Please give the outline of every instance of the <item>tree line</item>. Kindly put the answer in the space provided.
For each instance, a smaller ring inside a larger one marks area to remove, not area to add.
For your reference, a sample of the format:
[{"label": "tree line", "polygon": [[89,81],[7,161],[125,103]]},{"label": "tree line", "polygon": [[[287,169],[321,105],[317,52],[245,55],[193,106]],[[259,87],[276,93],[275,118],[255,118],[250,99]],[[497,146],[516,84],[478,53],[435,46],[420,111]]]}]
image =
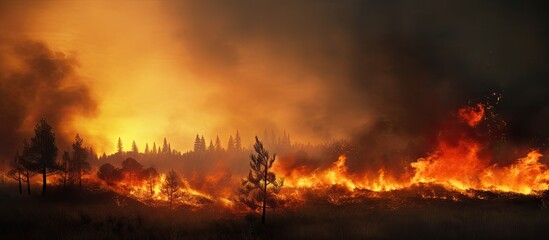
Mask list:
[{"label": "tree line", "polygon": [[[26,183],[27,191],[30,195],[30,179],[37,174],[42,176],[42,195],[46,195],[47,185],[47,176],[56,175],[64,187],[70,186],[77,186],[81,191],[83,175],[90,174],[91,167],[88,158],[93,156],[93,151],[83,146],[84,140],[77,134],[72,145],[72,151],[64,151],[61,160],[57,162],[58,149],[55,143],[55,135],[52,128],[45,119],[41,119],[34,128],[34,135],[29,142],[24,140],[22,150],[17,152],[14,158],[10,163],[10,169],[7,175],[17,181],[19,186],[19,193],[23,194],[23,184]],[[283,185],[283,179],[276,177],[275,173],[270,170],[276,159],[276,154],[270,155],[260,140],[256,137],[254,147],[256,154],[250,154],[250,168],[248,176],[244,177],[239,192],[239,201],[254,211],[259,209],[262,213],[262,222],[265,222],[266,207],[275,208],[279,202],[276,196]],[[110,186],[127,177],[131,186],[137,181],[146,181],[151,197],[154,195],[153,188],[159,180],[159,174],[154,167],[145,168],[134,158],[128,157],[121,163],[122,167],[118,168],[109,163],[101,165],[96,175]],[[179,189],[184,186],[182,180],[176,172],[172,169],[167,175],[161,190],[168,198],[169,203],[171,208],[174,202],[180,195]],[[210,147],[206,150],[204,137],[197,136],[195,142],[195,152],[216,151],[216,145],[221,151],[219,137],[217,137],[215,146],[210,140]],[[242,148],[240,136],[238,130],[234,139],[231,135],[228,142],[228,150],[241,150]],[[170,146],[165,139],[162,152],[169,153]],[[119,153],[123,153],[121,138],[118,142]],[[139,153],[134,141],[132,152]],[[157,149],[153,145],[153,152]]]},{"label": "tree line", "polygon": [[23,143],[23,147],[21,152],[17,151],[16,155],[10,163],[9,170],[7,175],[18,182],[19,188],[19,194],[23,193],[22,184],[26,183],[27,189],[27,193],[31,194],[30,179],[36,175],[41,175],[42,179],[42,195],[46,195],[47,183],[47,176],[56,175],[65,188],[68,185],[77,185],[81,190],[82,186],[82,179],[84,175],[89,174],[91,167],[87,158],[93,154],[91,148],[85,148],[83,145],[83,139],[77,134],[72,145],[72,152],[64,151],[61,162],[57,162],[58,149],[55,143],[55,135],[51,127],[45,119],[41,119],[34,128],[34,137],[32,137],[30,143],[25,139]]}]

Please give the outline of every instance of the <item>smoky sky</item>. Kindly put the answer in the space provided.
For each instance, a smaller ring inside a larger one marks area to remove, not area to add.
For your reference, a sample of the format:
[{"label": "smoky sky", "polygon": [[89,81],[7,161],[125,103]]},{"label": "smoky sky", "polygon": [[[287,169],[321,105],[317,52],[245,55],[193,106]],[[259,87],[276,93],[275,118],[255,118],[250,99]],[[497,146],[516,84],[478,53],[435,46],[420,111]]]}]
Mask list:
[{"label": "smoky sky", "polygon": [[0,132],[2,136],[0,144],[0,155],[5,158],[14,155],[17,149],[21,149],[24,138],[28,140],[33,136],[32,129],[39,119],[44,118],[53,128],[56,135],[57,143],[60,148],[67,147],[69,143],[77,133],[69,124],[73,116],[78,115],[86,116],[93,115],[96,110],[96,103],[87,86],[81,82],[76,71],[78,64],[75,59],[63,53],[53,51],[45,43],[19,38],[0,41],[2,52],[0,56],[0,110],[2,114],[2,120],[0,126]]},{"label": "smoky sky", "polygon": [[[194,69],[211,78],[207,81],[230,81],[232,86],[226,88],[238,99],[264,105],[265,110],[283,108],[292,113],[290,117],[297,130],[329,138],[334,130],[343,130],[360,141],[375,142],[380,131],[401,141],[422,138],[427,135],[436,135],[436,127],[459,108],[475,102],[481,102],[492,93],[503,94],[503,100],[494,108],[500,118],[507,123],[508,140],[517,144],[540,147],[547,142],[549,113],[548,48],[548,23],[546,15],[547,5],[542,1],[525,3],[518,1],[282,1],[270,2],[243,1],[231,4],[212,1],[167,3],[170,14],[181,23],[179,34],[195,64]],[[257,52],[277,60],[260,62],[270,65],[272,76],[247,78],[234,70],[249,62],[244,51]],[[310,81],[321,88],[310,97],[291,104],[280,100],[289,93],[300,94],[295,89],[307,90]],[[243,105],[232,102],[222,107],[239,111]],[[213,66],[214,72],[203,65]],[[281,79],[276,73],[285,73]],[[265,98],[273,100],[256,100]]]},{"label": "smoky sky", "polygon": [[[547,4],[542,1],[454,1],[237,1],[163,1],[161,13],[170,35],[169,46],[163,46],[200,85],[216,92],[197,101],[183,104],[192,105],[194,110],[212,112],[212,116],[221,116],[225,124],[219,127],[240,129],[244,137],[262,133],[264,129],[287,130],[295,140],[316,138],[318,142],[347,137],[363,150],[360,158],[383,162],[387,159],[416,158],[432,148],[440,130],[459,108],[482,101],[494,93],[504,96],[494,107],[497,118],[506,123],[505,138],[509,144],[533,148],[546,148],[549,131],[547,122],[549,118],[548,37]],[[69,112],[79,115],[93,115],[96,111],[93,88],[89,88],[78,75],[78,59],[64,53],[59,53],[37,39],[16,34],[28,24],[26,16],[41,8],[35,2],[9,7],[7,3],[0,9],[1,31],[11,38],[2,41],[2,62],[19,59],[21,70],[2,63],[1,76],[2,134],[18,136],[12,139],[2,137],[6,154],[21,141],[20,129],[30,116],[46,115],[60,132],[65,132],[63,116]],[[154,42],[155,34],[144,32],[142,36]],[[114,38],[124,32],[112,32]],[[193,85],[182,78],[183,85]],[[109,21],[116,21],[116,17],[110,16]],[[37,89],[29,86],[46,86]]]}]

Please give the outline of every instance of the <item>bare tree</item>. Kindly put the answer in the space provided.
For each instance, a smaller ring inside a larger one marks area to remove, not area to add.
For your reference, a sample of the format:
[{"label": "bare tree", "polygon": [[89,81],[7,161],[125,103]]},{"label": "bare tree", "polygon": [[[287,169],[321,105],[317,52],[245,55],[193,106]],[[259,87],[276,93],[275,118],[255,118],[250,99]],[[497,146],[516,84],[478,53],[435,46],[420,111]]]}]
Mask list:
[{"label": "bare tree", "polygon": [[172,209],[174,200],[176,200],[181,196],[178,192],[181,186],[181,180],[177,173],[172,169],[173,170],[170,170],[163,184],[161,189],[162,193],[168,197],[169,205]]},{"label": "bare tree", "polygon": [[20,194],[22,194],[22,178],[23,166],[20,164],[19,159],[20,159],[19,152],[17,152],[15,156],[13,161],[10,162],[10,168],[7,174],[7,176],[17,181],[18,181],[19,191]]},{"label": "bare tree", "polygon": [[254,148],[257,155],[250,154],[250,165],[251,169],[247,177],[244,178],[241,184],[239,200],[254,211],[261,207],[262,211],[262,223],[265,223],[267,205],[274,208],[277,203],[277,194],[279,193],[283,184],[283,179],[279,178],[277,179],[274,172],[269,171],[276,159],[276,154],[270,156],[267,150],[264,149],[263,144],[256,136],[256,143],[254,144]]}]

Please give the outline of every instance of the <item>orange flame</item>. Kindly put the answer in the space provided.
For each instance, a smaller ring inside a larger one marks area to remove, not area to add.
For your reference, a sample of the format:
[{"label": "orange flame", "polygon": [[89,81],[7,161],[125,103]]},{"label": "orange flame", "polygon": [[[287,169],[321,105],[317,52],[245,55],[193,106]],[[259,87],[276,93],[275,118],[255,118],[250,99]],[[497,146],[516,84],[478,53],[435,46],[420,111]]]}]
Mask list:
[{"label": "orange flame", "polygon": [[[328,167],[312,168],[306,164],[300,165],[293,163],[288,167],[279,161],[275,162],[273,171],[284,178],[284,187],[280,196],[283,201],[291,205],[306,202],[309,193],[319,194],[330,202],[337,204],[362,196],[367,192],[367,197],[376,197],[385,192],[404,189],[420,189],[424,185],[452,191],[453,195],[444,192],[416,192],[420,196],[427,198],[435,198],[459,201],[460,196],[473,196],[470,190],[477,190],[499,192],[509,192],[530,195],[538,195],[549,188],[549,167],[539,161],[542,155],[538,150],[532,150],[524,157],[507,166],[495,165],[489,155],[483,154],[487,149],[483,143],[465,134],[452,134],[459,139],[440,138],[435,150],[430,154],[411,163],[404,173],[396,174],[383,168],[364,173],[349,171],[346,156],[342,155]],[[206,176],[199,190],[193,188],[185,178],[180,179],[184,186],[176,192],[182,197],[177,199],[176,205],[184,205],[198,208],[212,203],[236,212],[236,204],[231,196],[234,190],[220,187],[219,182],[232,182],[230,175],[221,171],[216,174]],[[150,205],[165,205],[169,198],[160,191],[167,177],[162,174],[153,181],[142,180],[132,184],[126,179],[112,189]],[[459,117],[471,127],[475,127],[484,117],[485,109],[483,104],[458,110]]]},{"label": "orange flame", "polygon": [[469,126],[473,127],[477,125],[483,118],[485,113],[485,109],[483,104],[478,103],[476,106],[472,107],[468,107],[462,108],[458,110],[458,113],[461,119],[465,121]]}]

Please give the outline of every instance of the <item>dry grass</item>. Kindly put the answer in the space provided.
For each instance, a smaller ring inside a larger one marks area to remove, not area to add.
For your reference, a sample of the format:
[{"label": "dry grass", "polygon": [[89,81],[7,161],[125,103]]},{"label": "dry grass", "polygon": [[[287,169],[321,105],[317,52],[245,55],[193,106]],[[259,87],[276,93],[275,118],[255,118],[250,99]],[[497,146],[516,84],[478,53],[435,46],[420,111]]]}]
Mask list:
[{"label": "dry grass", "polygon": [[151,208],[129,199],[125,200],[126,205],[122,207],[115,204],[116,195],[112,193],[70,192],[52,189],[46,199],[36,194],[32,196],[19,196],[14,187],[2,186],[0,190],[0,238],[5,239],[166,239],[485,239],[489,238],[536,239],[549,239],[549,212],[539,207],[539,202],[534,199],[486,201],[456,202],[437,200],[426,200],[396,207],[380,199],[342,206],[336,206],[319,200],[295,210],[278,210],[268,214],[267,225],[262,226],[254,215],[243,216],[212,209],[193,211],[183,208],[172,210],[164,208]]}]

